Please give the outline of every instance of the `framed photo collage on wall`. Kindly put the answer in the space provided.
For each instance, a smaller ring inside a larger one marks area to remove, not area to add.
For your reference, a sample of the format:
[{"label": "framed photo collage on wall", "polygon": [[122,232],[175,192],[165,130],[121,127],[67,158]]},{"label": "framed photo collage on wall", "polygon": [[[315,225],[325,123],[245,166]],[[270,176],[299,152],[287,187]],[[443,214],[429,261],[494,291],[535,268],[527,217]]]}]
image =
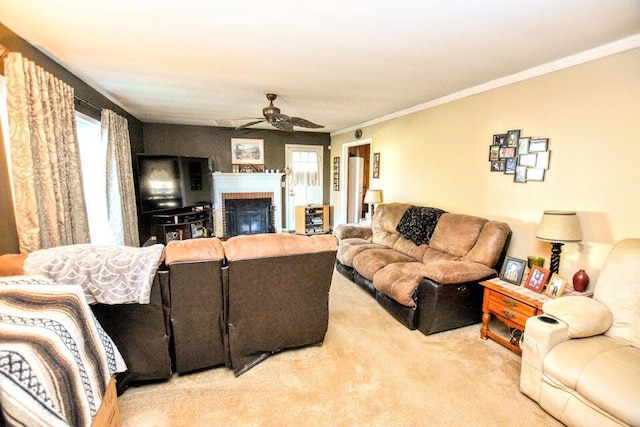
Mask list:
[{"label": "framed photo collage on wall", "polygon": [[492,143],[489,148],[489,153],[490,171],[495,172],[502,173],[506,175],[513,175],[513,181],[517,183],[525,183],[531,181],[544,181],[545,173],[549,168],[550,157],[549,144],[549,138],[521,137],[521,130],[510,130],[506,133],[493,135]]}]

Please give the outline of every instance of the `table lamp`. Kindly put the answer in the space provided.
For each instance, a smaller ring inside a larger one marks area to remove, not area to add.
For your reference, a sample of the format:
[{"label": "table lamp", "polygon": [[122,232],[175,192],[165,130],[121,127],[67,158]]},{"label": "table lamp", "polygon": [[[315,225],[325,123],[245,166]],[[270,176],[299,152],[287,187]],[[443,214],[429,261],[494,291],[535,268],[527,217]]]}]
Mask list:
[{"label": "table lamp", "polygon": [[560,256],[563,244],[569,242],[579,242],[582,238],[581,229],[576,212],[570,211],[548,210],[543,212],[541,221],[536,233],[536,237],[541,240],[551,242],[552,245],[550,269],[552,273],[559,273]]},{"label": "table lamp", "polygon": [[364,199],[364,203],[368,204],[369,206],[370,219],[372,218],[374,213],[375,205],[382,202],[381,190],[367,189]]}]

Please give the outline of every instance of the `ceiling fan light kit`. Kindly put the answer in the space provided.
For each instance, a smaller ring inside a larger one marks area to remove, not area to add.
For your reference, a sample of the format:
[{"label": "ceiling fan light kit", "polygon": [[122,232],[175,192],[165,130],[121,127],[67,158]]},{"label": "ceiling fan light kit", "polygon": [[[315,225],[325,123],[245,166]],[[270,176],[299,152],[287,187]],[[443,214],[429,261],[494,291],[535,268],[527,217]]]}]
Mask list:
[{"label": "ceiling fan light kit", "polygon": [[261,123],[266,122],[270,124],[274,127],[280,130],[291,132],[294,130],[294,126],[315,129],[324,127],[323,125],[319,125],[302,118],[289,116],[281,114],[281,110],[273,105],[273,101],[277,98],[277,94],[267,94],[266,96],[270,103],[267,107],[263,108],[263,114],[264,118],[255,120],[237,127],[236,130],[242,129]]}]

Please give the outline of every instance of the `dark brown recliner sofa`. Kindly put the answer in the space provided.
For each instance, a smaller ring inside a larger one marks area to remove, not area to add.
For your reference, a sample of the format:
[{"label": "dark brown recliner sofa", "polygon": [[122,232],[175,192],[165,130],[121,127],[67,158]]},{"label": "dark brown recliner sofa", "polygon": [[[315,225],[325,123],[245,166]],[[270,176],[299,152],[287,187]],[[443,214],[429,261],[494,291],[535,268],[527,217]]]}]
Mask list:
[{"label": "dark brown recliner sofa", "polygon": [[118,394],[122,394],[131,382],[159,380],[167,380],[172,374],[172,363],[170,353],[170,333],[168,320],[169,306],[168,271],[158,271],[155,275],[151,289],[150,300],[149,304],[118,304],[114,305],[100,304],[91,304],[90,308],[105,331],[112,339],[121,353],[127,365],[127,371],[117,375],[117,386]]},{"label": "dark brown recliner sofa", "polygon": [[223,283],[224,248],[222,242],[215,237],[179,241],[175,240],[168,243],[165,250],[165,260],[170,276],[170,318],[173,342],[175,369],[179,374],[224,364],[228,361],[224,343],[225,329]]},{"label": "dark brown recliner sofa", "polygon": [[373,216],[370,228],[348,224],[337,226],[334,232],[339,241],[336,265],[337,270],[367,291],[391,314],[409,329],[417,329],[426,335],[481,322],[482,289],[478,282],[496,275],[496,267],[502,262],[511,236],[510,227],[505,223],[467,215],[450,213],[435,208],[419,207],[404,203],[379,204]]},{"label": "dark brown recliner sofa", "polygon": [[328,300],[337,247],[336,237],[329,235],[306,236],[286,234],[238,235],[229,239],[224,245],[228,266],[228,282],[225,286],[227,309],[227,325],[230,362],[235,375],[240,375],[272,354],[281,350],[322,343],[328,327]]}]

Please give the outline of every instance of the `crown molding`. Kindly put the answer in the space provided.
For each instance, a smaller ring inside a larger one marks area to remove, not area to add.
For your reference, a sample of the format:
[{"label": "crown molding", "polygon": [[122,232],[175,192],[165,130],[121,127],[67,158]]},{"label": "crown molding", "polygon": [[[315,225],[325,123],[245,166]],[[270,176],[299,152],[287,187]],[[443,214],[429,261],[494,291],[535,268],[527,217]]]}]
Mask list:
[{"label": "crown molding", "polygon": [[561,70],[633,49],[640,47],[640,33],[630,37],[556,60],[536,67],[456,92],[449,95],[392,113],[381,117],[330,133],[331,137],[394,119],[478,94]]}]

